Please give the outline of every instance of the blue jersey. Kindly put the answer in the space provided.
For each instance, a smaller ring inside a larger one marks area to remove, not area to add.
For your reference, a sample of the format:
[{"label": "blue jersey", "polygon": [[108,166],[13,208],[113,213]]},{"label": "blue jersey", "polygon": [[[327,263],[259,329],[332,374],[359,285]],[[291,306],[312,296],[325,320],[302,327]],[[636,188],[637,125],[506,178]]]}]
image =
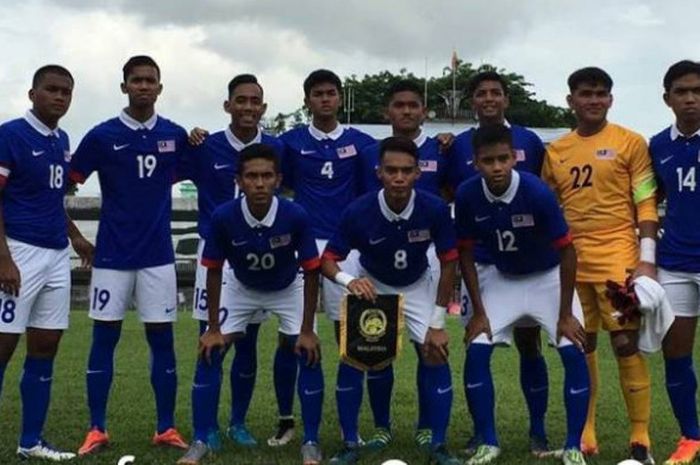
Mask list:
[{"label": "blue jersey", "polygon": [[235,180],[238,167],[238,155],[245,147],[258,143],[266,144],[273,147],[281,160],[283,153],[283,146],[277,138],[258,132],[257,136],[249,143],[242,143],[228,127],[224,130],[210,135],[202,145],[191,149],[191,154],[187,156],[186,161],[178,166],[178,179],[189,179],[197,186],[198,202],[198,230],[200,237],[207,239],[210,229],[211,217],[216,206],[240,196],[240,192]]},{"label": "blue jersey", "polygon": [[696,273],[700,272],[700,216],[697,211],[700,204],[700,186],[696,185],[700,178],[700,133],[687,138],[682,136],[674,126],[663,131],[652,138],[650,142],[650,152],[659,187],[665,194],[667,201],[667,209],[663,224],[664,233],[659,241],[657,265],[669,270]]},{"label": "blue jersey", "polygon": [[297,204],[285,199],[275,197],[265,218],[259,221],[251,215],[244,197],[229,201],[216,208],[212,217],[211,233],[206,242],[201,263],[208,268],[219,268],[223,265],[224,259],[228,261],[237,279],[246,286],[260,291],[274,291],[286,288],[295,280],[300,266],[307,271],[320,268],[320,262],[309,218],[305,210]]},{"label": "blue jersey", "polygon": [[317,238],[326,239],[331,237],[339,222],[341,213],[359,195],[359,154],[366,146],[376,142],[373,138],[353,128],[344,128],[339,126],[330,134],[323,134],[312,126],[303,126],[284,133],[280,138],[285,143],[284,176],[283,184],[294,191],[295,201],[304,207],[312,219],[312,227]]},{"label": "blue jersey", "polygon": [[414,283],[423,275],[428,267],[427,250],[431,243],[435,244],[436,252],[442,261],[457,260],[456,239],[448,205],[440,198],[424,191],[414,190],[408,205],[404,211],[398,214],[394,213],[386,204],[383,189],[377,192],[367,193],[356,200],[344,211],[339,228],[327,245],[324,255],[338,261],[343,260],[352,249],[359,250],[361,266],[378,280],[387,285],[401,287]]},{"label": "blue jersey", "polygon": [[522,275],[550,269],[560,263],[557,249],[566,246],[572,242],[566,222],[554,194],[540,178],[529,173],[519,173],[513,169],[511,185],[503,195],[496,197],[489,191],[481,177],[475,177],[463,183],[457,191],[455,205],[455,216],[460,246],[466,247],[481,244],[487,251],[500,271],[507,274]]},{"label": "blue jersey", "polygon": [[[427,191],[437,196],[441,196],[441,188],[447,184],[447,176],[448,170],[447,157],[440,153],[438,139],[427,137],[422,133],[414,141],[418,147],[419,155],[418,165],[421,170],[421,175],[414,184],[416,188]],[[383,187],[377,176],[376,171],[379,165],[380,141],[365,148],[361,153],[361,189],[362,193],[379,190]]]},{"label": "blue jersey", "polygon": [[142,125],[122,111],[121,116],[109,120],[90,130],[83,139],[73,157],[71,165],[71,179],[81,183],[94,171],[98,173],[102,199],[94,262],[94,267],[114,269],[137,269],[162,265],[174,262],[170,223],[171,217],[171,187],[176,178],[176,166],[188,147],[186,130],[168,120],[155,115]]},{"label": "blue jersey", "polygon": [[52,130],[44,125],[30,110],[24,118],[12,120],[0,126],[0,185],[4,187],[2,195],[2,209],[6,235],[13,239],[43,248],[62,249],[68,246],[66,217],[63,203],[67,184],[67,177],[70,158],[69,140],[67,134],[59,129]]}]

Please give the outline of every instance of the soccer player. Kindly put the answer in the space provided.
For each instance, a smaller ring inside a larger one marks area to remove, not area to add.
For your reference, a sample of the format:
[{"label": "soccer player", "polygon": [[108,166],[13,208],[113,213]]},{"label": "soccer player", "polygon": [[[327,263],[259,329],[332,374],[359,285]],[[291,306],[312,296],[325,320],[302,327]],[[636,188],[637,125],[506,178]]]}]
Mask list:
[{"label": "soccer player", "polygon": [[650,153],[660,192],[667,200],[666,215],[664,219],[664,233],[659,242],[658,255],[658,279],[664,288],[674,310],[675,319],[663,343],[667,392],[681,431],[678,447],[664,464],[669,465],[686,465],[692,463],[700,450],[700,431],[698,425],[696,398],[697,384],[692,355],[697,320],[700,310],[700,222],[697,213],[697,207],[700,203],[700,191],[697,187],[696,174],[700,153],[700,63],[684,60],[671,65],[663,79],[664,90],[663,99],[675,115],[675,123],[653,137],[650,142]]},{"label": "soccer player", "polygon": [[[477,74],[470,80],[467,92],[471,99],[472,108],[478,120],[478,127],[494,124],[505,125],[511,129],[512,142],[516,157],[516,166],[518,170],[540,175],[544,154],[544,144],[534,132],[519,125],[510,124],[504,116],[509,104],[509,94],[507,82],[500,74],[494,71],[485,71]],[[545,417],[548,401],[548,380],[546,363],[541,351],[541,340],[539,327],[526,322],[516,327],[513,332],[515,343],[520,355],[520,378],[521,388],[528,408],[530,419],[529,431],[531,452],[538,457],[544,457],[550,453],[545,427]],[[448,170],[453,188],[457,189],[460,183],[478,175],[475,166],[475,158],[472,140],[476,128],[471,128],[456,137],[449,154],[450,166]],[[478,245],[474,251],[477,269],[480,278],[479,282],[483,286],[495,271],[492,259],[484,248]],[[462,312],[465,325],[471,314],[471,305],[466,287],[462,285]],[[480,426],[474,423],[474,434],[469,442],[468,449],[471,453],[481,441]]]},{"label": "soccer player", "polygon": [[24,460],[32,458],[54,461],[71,460],[75,453],[62,451],[45,442],[42,435],[50,400],[54,361],[63,331],[68,328],[70,299],[70,260],[68,247],[69,239],[86,266],[91,263],[92,245],[87,242],[67,216],[64,207],[70,152],[68,135],[58,127],[59,120],[69,110],[74,84],[73,76],[63,66],[47,65],[36,70],[28,95],[33,107],[22,117],[0,125],[0,392],[5,371],[22,334],[26,333],[26,353],[20,387],[22,406],[22,425],[17,455]]},{"label": "soccer player", "polygon": [[[320,262],[309,216],[299,204],[275,196],[281,181],[279,157],[271,147],[255,143],[239,153],[237,182],[245,197],[223,203],[214,211],[202,261],[208,269],[207,278],[209,327],[200,340],[200,356],[195,377],[195,386],[213,385],[221,369],[221,349],[237,335],[245,331],[256,312],[266,310],[277,315],[280,321],[280,332],[287,335],[295,345],[300,369],[298,384],[304,426],[303,465],[318,465],[321,460],[318,432],[320,426],[323,397],[323,375],[321,370],[319,341],[313,329],[318,295]],[[216,415],[216,406],[206,389],[194,388],[193,392],[195,439],[189,451],[178,463],[195,465],[207,452],[206,440],[208,427]],[[222,290],[222,267],[225,259],[230,263],[233,273],[227,277]],[[300,267],[304,270],[303,284],[298,271]]]},{"label": "soccer player", "polygon": [[[201,264],[201,257],[211,226],[211,216],[217,206],[240,195],[240,188],[235,182],[238,154],[245,148],[254,144],[263,143],[274,147],[278,154],[283,154],[283,147],[279,140],[261,132],[259,125],[266,108],[262,87],[255,76],[250,74],[241,74],[233,78],[228,85],[228,96],[223,105],[224,109],[230,116],[230,125],[225,129],[205,138],[203,143],[193,150],[193,154],[179,168],[179,178],[192,180],[198,188],[198,230],[200,237],[193,306],[193,315],[200,323],[200,336],[206,328],[207,314],[206,268]],[[258,312],[243,336],[235,341],[235,355],[231,366],[230,381],[232,393],[232,402],[229,428],[227,434],[235,443],[246,446],[253,446],[258,443],[245,426],[245,419],[254,389],[257,367],[257,337],[260,324],[265,318],[265,312]],[[297,366],[293,343],[286,334],[279,332],[280,348],[276,353],[274,374],[280,417],[279,431],[267,441],[272,445],[283,445],[290,441],[294,432],[294,422],[292,412]],[[214,449],[218,448],[218,424],[213,424],[209,444]],[[221,388],[218,384],[210,390],[218,396]],[[226,264],[223,273],[225,277],[232,272]]]},{"label": "soccer player", "polygon": [[158,422],[152,443],[186,449],[187,445],[175,427],[174,421],[177,381],[172,322],[176,320],[176,278],[170,225],[171,207],[171,186],[176,177],[176,166],[187,145],[187,133],[179,126],[155,113],[155,103],[162,90],[159,66],[149,56],[133,56],[123,66],[122,92],[128,96],[128,105],[119,116],[100,124],[89,131],[81,142],[72,160],[70,178],[75,182],[83,182],[92,172],[97,172],[101,186],[102,202],[94,263],[90,288],[90,316],[94,321],[92,342],[86,374],[88,404],[90,412],[90,429],[79,451],[79,456],[95,452],[109,443],[106,425],[106,410],[109,391],[112,383],[114,352],[120,337],[122,320],[133,296],[141,320],[145,325],[146,336],[151,352],[151,382],[155,396]]},{"label": "soccer player", "polygon": [[[566,224],[555,197],[546,184],[531,173],[515,171],[516,158],[510,129],[502,125],[485,125],[473,133],[474,165],[481,175],[462,184],[456,194],[455,215],[460,246],[460,262],[463,278],[473,305],[473,314],[465,330],[465,339],[468,343],[464,379],[468,404],[475,424],[479,424],[483,442],[466,464],[481,465],[492,462],[500,453],[494,418],[494,390],[490,364],[494,344],[511,342],[513,329],[518,321],[525,318],[533,320],[546,331],[552,344],[556,344],[565,369],[564,396],[567,418],[567,435],[563,455],[564,465],[586,464],[580,449],[581,434],[585,422],[589,393],[589,381],[582,346],[585,341],[582,310],[574,291],[576,268],[576,253]],[[476,242],[482,243],[495,263],[496,271],[480,286],[473,251]]]},{"label": "soccer player", "polygon": [[646,143],[641,136],[627,129],[607,121],[607,113],[612,104],[612,78],[600,68],[588,67],[576,71],[568,77],[569,94],[566,99],[576,118],[576,129],[548,146],[542,176],[556,192],[571,230],[578,255],[576,286],[584,311],[587,336],[586,349],[591,382],[591,396],[587,421],[582,438],[582,450],[587,454],[597,454],[598,447],[595,431],[595,410],[598,382],[597,333],[601,328],[609,331],[612,345],[618,364],[620,380],[631,426],[630,457],[644,463],[653,463],[649,450],[650,382],[648,367],[637,346],[639,319],[621,324],[615,317],[613,307],[605,295],[606,279],[624,283],[628,270],[655,278],[655,252],[658,217],[656,207],[656,186]]},{"label": "soccer player", "polygon": [[[422,90],[415,82],[408,80],[400,80],[391,85],[385,96],[386,105],[385,114],[391,125],[393,135],[411,138],[418,148],[420,174],[414,186],[440,197],[447,185],[448,158],[441,151],[438,139],[425,135],[421,128],[426,115]],[[374,418],[375,432],[365,443],[365,447],[372,449],[380,449],[386,447],[392,438],[390,427],[390,408],[394,377],[392,365],[367,374],[367,384],[370,403]],[[362,192],[381,190],[382,184],[377,174],[381,142],[377,142],[365,148],[360,154]],[[425,409],[424,383],[423,368],[419,366],[416,379],[418,391],[420,395],[416,439],[419,445],[427,447],[430,443],[430,430]],[[435,290],[440,277],[440,265],[433,246],[426,251]]]},{"label": "soccer player", "polygon": [[[444,318],[455,277],[456,243],[448,206],[439,197],[413,188],[420,174],[418,149],[412,140],[402,137],[390,137],[381,142],[379,174],[384,189],[365,194],[347,207],[333,237],[329,242],[322,256],[322,273],[360,298],[373,300],[377,294],[404,294],[404,314],[410,337],[416,346],[423,378],[427,424],[431,431],[431,458],[441,465],[454,465],[461,463],[449,454],[445,446],[452,399],[451,377],[447,357],[447,334],[444,330]],[[331,459],[330,464],[341,465],[356,463],[359,456],[358,415],[361,402],[361,377],[353,379],[351,394],[338,403],[338,415],[345,447]],[[440,259],[441,269],[436,299],[426,253],[432,243]],[[342,270],[339,265],[353,249],[359,251],[359,268],[354,275],[348,272],[344,262]]]}]

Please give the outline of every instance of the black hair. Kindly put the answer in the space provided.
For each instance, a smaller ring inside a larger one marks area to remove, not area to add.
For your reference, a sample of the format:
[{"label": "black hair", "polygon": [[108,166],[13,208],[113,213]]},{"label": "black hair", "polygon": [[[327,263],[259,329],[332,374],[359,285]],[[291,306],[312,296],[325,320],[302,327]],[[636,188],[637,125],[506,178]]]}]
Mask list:
[{"label": "black hair", "polygon": [[149,66],[155,68],[157,72],[158,78],[160,81],[160,69],[154,59],[149,56],[143,55],[138,55],[130,57],[123,67],[123,82],[126,82],[129,76],[135,67],[142,66]]},{"label": "black hair", "polygon": [[499,83],[503,91],[504,95],[509,95],[508,85],[506,81],[501,74],[495,71],[484,71],[478,73],[471,78],[468,84],[467,91],[469,97],[473,96],[476,90],[481,83],[485,81],[494,81]]},{"label": "black hair", "polygon": [[246,84],[253,84],[257,85],[260,89],[262,94],[263,90],[262,87],[259,83],[256,76],[252,74],[239,74],[230,81],[228,85],[228,92],[229,98],[232,96],[235,90],[239,85]]},{"label": "black hair", "polygon": [[472,144],[475,159],[478,158],[479,150],[485,146],[490,146],[501,143],[508,144],[512,149],[512,134],[509,128],[502,124],[488,124],[480,126],[474,130],[472,137]]},{"label": "black hair", "polygon": [[396,94],[400,92],[412,92],[418,96],[422,104],[424,95],[421,86],[415,81],[407,79],[402,79],[392,83],[385,94],[385,103],[388,104],[394,96]]},{"label": "black hair", "polygon": [[53,64],[48,64],[50,65],[45,65],[36,70],[33,76],[32,81],[32,88],[35,89],[40,85],[44,77],[48,74],[54,74],[66,77],[71,80],[71,84],[74,84],[74,79],[71,73],[64,67],[59,65]]},{"label": "black hair", "polygon": [[321,84],[328,83],[332,84],[337,88],[338,92],[342,92],[342,83],[338,75],[331,71],[326,69],[319,69],[310,73],[304,81],[303,86],[305,97],[309,97],[311,89],[315,86]]},{"label": "black hair", "polygon": [[237,170],[238,174],[242,175],[244,171],[244,166],[246,162],[255,159],[265,159],[273,162],[275,171],[276,173],[280,173],[280,161],[279,157],[271,145],[257,143],[246,147],[238,154]]},{"label": "black hair", "polygon": [[674,81],[689,74],[695,74],[700,76],[700,63],[689,60],[682,60],[675,63],[669,67],[663,78],[663,85],[666,93],[670,92],[672,86]]},{"label": "black hair", "polygon": [[380,144],[379,156],[380,164],[383,159],[386,152],[391,151],[404,153],[409,155],[417,162],[419,158],[418,148],[412,140],[406,137],[400,136],[391,136],[382,140]]},{"label": "black hair", "polygon": [[574,71],[568,78],[567,83],[571,94],[574,93],[580,84],[598,85],[598,84],[602,85],[609,91],[611,91],[613,86],[613,81],[610,75],[602,69],[597,67],[586,67]]}]

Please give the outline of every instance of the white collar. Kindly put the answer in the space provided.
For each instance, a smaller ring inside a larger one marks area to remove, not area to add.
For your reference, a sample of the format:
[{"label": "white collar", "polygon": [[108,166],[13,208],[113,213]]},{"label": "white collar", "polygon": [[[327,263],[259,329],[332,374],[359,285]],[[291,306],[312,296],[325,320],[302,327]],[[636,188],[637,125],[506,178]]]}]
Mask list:
[{"label": "white collar", "polygon": [[142,123],[142,122],[136,120],[127,114],[123,109],[119,116],[120,121],[129,128],[135,131],[140,129],[144,129],[151,130],[155,127],[158,117],[158,116],[155,112],[149,119]]},{"label": "white collar", "polygon": [[[511,125],[508,120],[504,118],[502,125],[506,127],[507,128],[511,128]],[[480,121],[479,123],[477,120],[477,128],[481,127]]]},{"label": "white collar", "polygon": [[499,196],[495,196],[488,188],[485,180],[482,176],[482,188],[485,196],[487,200],[491,203],[497,202],[502,202],[507,204],[511,203],[515,196],[519,187],[520,177],[519,173],[515,170],[512,170],[511,182],[509,186],[503,194]]},{"label": "white collar", "polygon": [[424,133],[422,129],[421,129],[417,137],[412,140],[419,149],[427,140],[427,135]]},{"label": "white collar", "polygon": [[413,189],[408,203],[404,210],[398,214],[391,210],[391,208],[387,205],[384,193],[385,189],[381,189],[377,194],[381,212],[386,219],[391,222],[402,220],[409,220],[414,209],[416,193]]},{"label": "white collar", "polygon": [[277,197],[274,196],[270,207],[266,215],[262,220],[257,220],[252,214],[247,204],[247,201],[245,197],[241,197],[241,207],[244,218],[247,224],[252,228],[267,227],[271,227],[274,223],[278,209],[279,202]]},{"label": "white collar", "polygon": [[674,141],[679,137],[685,137],[690,138],[696,136],[700,136],[700,129],[693,134],[689,136],[685,136],[685,135],[681,133],[677,126],[677,123],[673,122],[675,123],[671,126],[670,133],[670,137],[672,141]]},{"label": "white collar", "polygon": [[238,152],[251,145],[261,143],[262,133],[258,127],[256,136],[249,142],[247,143],[242,142],[241,140],[237,138],[228,125],[225,130],[225,134],[226,138],[231,146]]},{"label": "white collar", "polygon": [[31,127],[44,136],[54,136],[60,139],[60,132],[58,127],[52,130],[41,121],[36,116],[31,110],[27,110],[25,114],[24,118]]},{"label": "white collar", "polygon": [[309,132],[311,136],[320,141],[328,138],[335,141],[342,136],[344,129],[340,123],[338,123],[335,129],[328,133],[323,132],[317,128],[311,123],[308,127]]}]

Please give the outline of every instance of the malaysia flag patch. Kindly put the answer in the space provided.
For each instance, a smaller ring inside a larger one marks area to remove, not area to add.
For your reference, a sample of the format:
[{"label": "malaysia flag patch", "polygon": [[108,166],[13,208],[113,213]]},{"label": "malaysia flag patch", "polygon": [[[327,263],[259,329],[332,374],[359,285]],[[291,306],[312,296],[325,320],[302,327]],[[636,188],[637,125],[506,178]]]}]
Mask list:
[{"label": "malaysia flag patch", "polygon": [[615,158],[616,154],[616,153],[614,149],[606,148],[603,149],[598,149],[595,154],[596,158],[603,160],[611,160]]},{"label": "malaysia flag patch", "polygon": [[427,241],[431,239],[431,234],[429,229],[421,229],[419,230],[410,230],[407,234],[409,243],[413,243]]},{"label": "malaysia flag patch", "polygon": [[283,235],[276,236],[269,238],[269,243],[272,250],[277,248],[286,246],[290,244],[292,239],[291,234],[285,234]]},{"label": "malaysia flag patch", "polygon": [[419,163],[419,168],[424,172],[437,172],[438,168],[438,162],[435,160],[420,160]]},{"label": "malaysia flag patch", "polygon": [[351,157],[358,155],[355,146],[352,144],[347,146],[337,148],[337,154],[340,159]]},{"label": "malaysia flag patch", "polygon": [[516,162],[524,162],[526,159],[526,155],[524,150],[520,149],[515,149],[514,152],[515,152]]},{"label": "malaysia flag patch", "polygon": [[71,161],[72,157],[72,155],[70,151],[69,150],[65,150],[64,153],[64,161],[69,162]]},{"label": "malaysia flag patch", "polygon": [[515,215],[512,215],[511,218],[513,228],[528,227],[534,226],[535,222],[534,223],[534,218],[532,214],[519,214]]},{"label": "malaysia flag patch", "polygon": [[162,140],[157,142],[158,148],[158,152],[161,153],[166,153],[175,152],[176,150],[176,145],[175,140]]}]

